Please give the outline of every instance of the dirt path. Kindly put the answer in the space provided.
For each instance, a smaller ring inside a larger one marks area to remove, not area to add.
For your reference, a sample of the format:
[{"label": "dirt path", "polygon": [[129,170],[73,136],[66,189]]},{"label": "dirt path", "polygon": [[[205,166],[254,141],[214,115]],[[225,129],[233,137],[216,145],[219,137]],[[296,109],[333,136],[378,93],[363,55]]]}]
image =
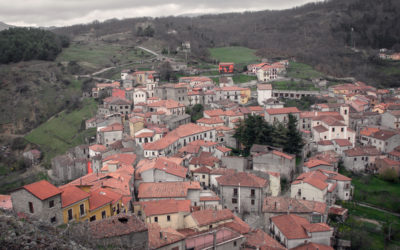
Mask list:
[{"label": "dirt path", "polygon": [[381,223],[375,220],[364,218],[358,216],[354,216],[356,219],[361,221],[370,223],[375,225],[379,227],[380,228],[382,227]]},{"label": "dirt path", "polygon": [[355,202],[356,204],[360,206],[369,208],[382,212],[390,214],[395,216],[400,217],[400,214],[398,213],[393,212],[380,208],[367,204],[363,203]]}]

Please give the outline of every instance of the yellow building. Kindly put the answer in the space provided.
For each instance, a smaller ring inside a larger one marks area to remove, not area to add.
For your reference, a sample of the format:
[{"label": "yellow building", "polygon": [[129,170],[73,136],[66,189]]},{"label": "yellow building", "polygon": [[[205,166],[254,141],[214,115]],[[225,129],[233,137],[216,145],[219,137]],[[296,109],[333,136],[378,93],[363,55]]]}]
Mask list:
[{"label": "yellow building", "polygon": [[251,90],[248,88],[243,88],[243,90],[241,90],[240,95],[240,104],[246,104],[249,100],[251,97]]},{"label": "yellow building", "polygon": [[190,213],[191,200],[177,200],[169,199],[167,200],[145,201],[134,203],[134,214],[139,217],[147,223],[158,223],[161,228],[172,228],[176,230],[185,228],[184,223],[184,217]]},{"label": "yellow building", "polygon": [[86,219],[89,213],[89,197],[90,195],[86,192],[75,186],[66,186],[68,187],[61,188],[62,192],[61,197],[62,202],[62,206],[63,222],[66,223],[77,222]]},{"label": "yellow building", "polygon": [[136,132],[137,132],[143,129],[144,127],[144,123],[143,119],[137,118],[131,118],[130,120],[129,118],[130,135],[132,137],[134,137]]}]

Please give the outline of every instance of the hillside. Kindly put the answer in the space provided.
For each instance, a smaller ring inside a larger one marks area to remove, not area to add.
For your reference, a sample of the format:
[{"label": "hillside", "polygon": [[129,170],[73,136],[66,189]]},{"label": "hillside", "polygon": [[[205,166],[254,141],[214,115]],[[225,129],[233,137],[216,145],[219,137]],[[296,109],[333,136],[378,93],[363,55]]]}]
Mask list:
[{"label": "hillside", "polygon": [[11,25],[9,25],[5,23],[0,21],[0,31],[7,29],[10,27],[14,27]]},{"label": "hillside", "polygon": [[[210,54],[207,48],[230,46],[242,46],[258,50],[258,55],[269,58],[294,57],[300,61],[311,65],[326,74],[340,77],[351,76],[375,85],[388,87],[397,86],[400,78],[400,72],[395,68],[399,65],[382,64],[376,60],[377,49],[384,48],[400,50],[400,18],[397,14],[400,10],[400,2],[389,0],[378,1],[368,0],[333,0],[316,3],[311,3],[297,8],[280,11],[268,11],[207,15],[195,17],[136,18],[120,20],[112,20],[102,23],[94,23],[86,25],[77,25],[54,30],[58,33],[75,37],[91,33],[101,36],[126,32],[130,33],[132,39],[140,40],[136,33],[137,28],[144,25],[150,25],[155,29],[154,38],[167,43],[170,48],[178,47],[183,40],[190,40],[192,49],[192,56],[203,59],[210,59]],[[388,67],[394,70],[382,70]],[[350,47],[355,45],[355,50]]]}]

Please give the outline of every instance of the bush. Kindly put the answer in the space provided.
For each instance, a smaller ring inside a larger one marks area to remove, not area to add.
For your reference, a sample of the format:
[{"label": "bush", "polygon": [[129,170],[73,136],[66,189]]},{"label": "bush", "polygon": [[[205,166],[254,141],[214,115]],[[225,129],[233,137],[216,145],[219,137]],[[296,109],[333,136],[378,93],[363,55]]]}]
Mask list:
[{"label": "bush", "polygon": [[25,149],[26,145],[27,144],[25,139],[20,137],[17,138],[16,138],[12,141],[11,145],[11,149],[14,150],[21,150]]},{"label": "bush", "polygon": [[384,170],[379,174],[379,178],[385,181],[396,183],[399,181],[398,175],[395,169],[389,168],[388,168]]}]

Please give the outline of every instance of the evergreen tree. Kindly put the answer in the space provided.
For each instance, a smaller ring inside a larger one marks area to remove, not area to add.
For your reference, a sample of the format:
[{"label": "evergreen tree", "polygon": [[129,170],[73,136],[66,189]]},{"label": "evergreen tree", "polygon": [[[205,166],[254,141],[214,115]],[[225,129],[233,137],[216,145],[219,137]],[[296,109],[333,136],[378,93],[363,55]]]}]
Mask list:
[{"label": "evergreen tree", "polygon": [[283,148],[285,152],[293,154],[300,155],[301,152],[304,145],[301,134],[297,128],[297,121],[296,117],[290,114],[289,115],[289,119],[287,128],[287,132],[286,137],[287,135],[287,141],[285,144]]}]

